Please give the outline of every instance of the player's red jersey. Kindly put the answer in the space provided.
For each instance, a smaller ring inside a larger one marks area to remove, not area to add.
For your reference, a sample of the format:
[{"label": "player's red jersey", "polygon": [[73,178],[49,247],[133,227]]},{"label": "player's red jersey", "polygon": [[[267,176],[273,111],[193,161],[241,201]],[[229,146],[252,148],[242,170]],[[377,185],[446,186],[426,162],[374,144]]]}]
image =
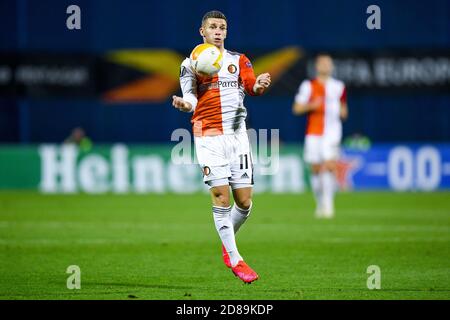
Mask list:
[{"label": "player's red jersey", "polygon": [[346,90],[343,82],[333,78],[330,78],[324,83],[316,79],[303,81],[300,86],[299,91],[295,99],[296,103],[305,104],[312,101],[317,98],[321,98],[322,102],[321,106],[317,109],[308,113],[307,116],[307,121],[306,134],[309,135],[329,136],[340,140],[342,133],[342,126],[340,118],[340,113],[341,103],[346,102]]}]

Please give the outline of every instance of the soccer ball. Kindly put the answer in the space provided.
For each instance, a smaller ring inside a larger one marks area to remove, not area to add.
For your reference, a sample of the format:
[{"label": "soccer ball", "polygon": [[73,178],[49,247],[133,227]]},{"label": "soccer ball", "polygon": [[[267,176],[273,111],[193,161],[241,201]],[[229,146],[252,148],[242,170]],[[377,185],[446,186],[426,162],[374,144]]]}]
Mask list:
[{"label": "soccer ball", "polygon": [[222,66],[223,60],[223,56],[220,50],[215,46],[211,44],[204,43],[196,46],[192,51],[190,57],[190,63],[193,70],[198,74],[202,76],[207,76],[211,77],[217,74],[220,70]]}]

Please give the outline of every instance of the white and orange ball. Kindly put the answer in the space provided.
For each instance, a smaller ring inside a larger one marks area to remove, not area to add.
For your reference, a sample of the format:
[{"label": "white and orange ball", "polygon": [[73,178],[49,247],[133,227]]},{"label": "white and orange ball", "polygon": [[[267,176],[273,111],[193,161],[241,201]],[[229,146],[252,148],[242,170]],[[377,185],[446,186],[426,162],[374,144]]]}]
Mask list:
[{"label": "white and orange ball", "polygon": [[220,50],[215,46],[211,44],[204,43],[196,46],[192,51],[190,55],[190,63],[193,70],[198,74],[202,76],[209,76],[211,77],[217,74],[220,70],[222,66],[223,60],[223,56]]}]

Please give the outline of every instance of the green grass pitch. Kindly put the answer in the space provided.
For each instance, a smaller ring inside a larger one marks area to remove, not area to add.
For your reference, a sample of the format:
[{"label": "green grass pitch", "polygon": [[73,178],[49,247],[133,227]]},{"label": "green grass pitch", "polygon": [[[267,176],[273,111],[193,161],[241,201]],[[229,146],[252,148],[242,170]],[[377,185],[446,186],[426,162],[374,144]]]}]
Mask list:
[{"label": "green grass pitch", "polygon": [[[450,299],[450,193],[339,193],[336,200],[337,214],[335,220],[318,220],[313,217],[313,199],[311,194],[295,195],[258,194],[254,196],[254,208],[250,218],[237,235],[238,246],[246,261],[260,274],[260,279],[251,285],[245,285],[224,266],[221,257],[221,245],[213,223],[209,195],[45,195],[23,192],[1,192],[0,197],[0,299],[276,299]],[[67,275],[66,270],[69,265],[78,265],[81,270],[81,290],[69,290],[66,286]],[[367,268],[372,264],[381,268],[381,290],[367,289]]]}]

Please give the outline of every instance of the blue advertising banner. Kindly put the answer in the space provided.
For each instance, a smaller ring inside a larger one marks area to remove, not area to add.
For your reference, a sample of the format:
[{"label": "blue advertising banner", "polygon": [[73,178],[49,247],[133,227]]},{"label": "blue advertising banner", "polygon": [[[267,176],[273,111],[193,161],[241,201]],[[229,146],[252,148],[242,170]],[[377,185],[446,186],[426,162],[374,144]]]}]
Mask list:
[{"label": "blue advertising banner", "polygon": [[384,189],[399,191],[430,191],[442,189],[450,189],[450,144],[406,144],[402,145],[382,144],[378,144],[365,151],[346,148],[343,150],[342,157],[338,164],[338,179],[340,187],[345,190]]}]

